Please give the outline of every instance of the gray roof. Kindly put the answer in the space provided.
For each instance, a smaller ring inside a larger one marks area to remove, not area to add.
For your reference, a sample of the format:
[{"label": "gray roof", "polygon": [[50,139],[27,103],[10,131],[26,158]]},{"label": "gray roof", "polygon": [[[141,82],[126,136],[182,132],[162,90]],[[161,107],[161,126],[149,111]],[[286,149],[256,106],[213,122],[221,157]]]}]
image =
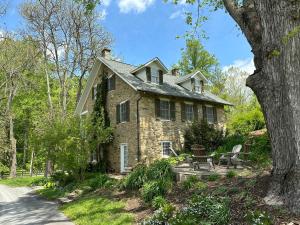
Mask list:
[{"label": "gray roof", "polygon": [[118,75],[123,80],[136,90],[141,91],[148,92],[161,95],[188,98],[196,100],[204,101],[222,104],[227,105],[232,105],[231,103],[226,101],[207,91],[205,91],[202,93],[196,93],[186,89],[176,83],[178,83],[178,77],[168,74],[164,74],[164,83],[161,85],[145,82],[139,78],[129,72],[133,70],[138,67],[132,65],[112,60],[108,60],[102,57],[98,59],[102,62]]}]

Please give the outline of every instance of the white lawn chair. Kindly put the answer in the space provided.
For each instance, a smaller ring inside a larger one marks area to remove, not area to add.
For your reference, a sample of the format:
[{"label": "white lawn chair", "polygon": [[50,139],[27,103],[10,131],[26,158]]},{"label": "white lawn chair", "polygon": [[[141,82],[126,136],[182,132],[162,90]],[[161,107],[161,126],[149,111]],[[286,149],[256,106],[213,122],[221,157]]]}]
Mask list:
[{"label": "white lawn chair", "polygon": [[229,165],[234,165],[235,167],[239,164],[241,164],[243,160],[239,159],[238,157],[241,151],[242,147],[242,145],[240,144],[235,146],[234,146],[231,152],[226,153],[222,154],[219,160],[219,164],[217,165],[221,165],[221,162],[225,162],[227,163],[227,167],[231,166]]}]

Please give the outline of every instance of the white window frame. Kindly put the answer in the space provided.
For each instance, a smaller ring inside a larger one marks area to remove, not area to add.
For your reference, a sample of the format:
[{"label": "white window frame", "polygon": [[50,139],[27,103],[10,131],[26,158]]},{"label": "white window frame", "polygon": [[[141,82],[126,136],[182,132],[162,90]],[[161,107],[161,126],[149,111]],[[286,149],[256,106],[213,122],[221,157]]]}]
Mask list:
[{"label": "white window frame", "polygon": [[172,150],[171,149],[169,151],[169,155],[165,155],[164,152],[164,143],[169,143],[170,144],[170,148],[171,148],[172,148],[172,141],[161,141],[161,145],[162,151],[161,156],[162,154],[162,158],[169,158],[172,152]]},{"label": "white window frame", "polygon": [[159,84],[159,70],[157,70],[151,69],[151,83],[158,84]]},{"label": "white window frame", "polygon": [[[121,173],[122,173],[126,172],[126,168],[128,168],[129,162],[129,152],[128,143],[120,143],[120,167]],[[127,160],[127,164],[126,166],[125,159],[125,153],[124,156],[123,160],[125,161],[122,161],[122,160],[122,146],[126,147],[124,146],[126,146],[127,150],[127,157],[126,162]],[[121,167],[123,166],[124,168]]]},{"label": "white window frame", "polygon": [[[194,105],[191,103],[185,103],[185,116],[187,121],[193,121],[194,119]],[[187,112],[187,108],[190,107],[191,107],[191,118],[192,119],[188,118],[188,114],[190,113]]]},{"label": "white window frame", "polygon": [[201,83],[200,79],[195,78],[195,85],[194,83],[195,87],[194,85],[195,89],[196,94],[197,93],[201,93]]},{"label": "white window frame", "polygon": [[[171,107],[170,100],[166,99],[160,99],[160,104],[159,108],[160,112],[160,119],[163,121],[170,121],[171,119]],[[162,117],[162,113],[161,106],[162,102],[168,102],[168,118],[164,118]]]},{"label": "white window frame", "polygon": [[[208,124],[214,124],[214,119],[213,106],[207,105],[206,106],[206,119]],[[211,121],[209,120],[208,111],[208,109],[211,110],[211,115],[209,115],[213,117],[211,118],[209,118],[213,120]]]},{"label": "white window frame", "polygon": [[111,74],[111,75],[107,77],[107,88],[109,92],[112,91],[113,91],[113,90],[109,88],[110,82],[112,78],[114,75],[115,74]]},{"label": "white window frame", "polygon": [[[127,114],[126,109],[126,104],[125,103],[129,100],[126,100],[124,101],[119,104],[120,106],[119,110],[120,108],[119,116],[120,116],[119,120],[120,118],[120,123],[126,123],[127,122],[126,119],[126,112]],[[125,107],[125,112],[124,110],[125,115],[122,116],[122,106]],[[123,117],[125,118],[122,118]]]}]

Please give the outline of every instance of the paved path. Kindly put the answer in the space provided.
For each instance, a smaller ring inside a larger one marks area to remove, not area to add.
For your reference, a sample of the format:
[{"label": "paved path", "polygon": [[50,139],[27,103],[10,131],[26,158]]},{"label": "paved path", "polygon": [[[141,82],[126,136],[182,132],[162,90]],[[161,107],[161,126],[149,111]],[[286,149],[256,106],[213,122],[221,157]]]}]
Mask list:
[{"label": "paved path", "polygon": [[44,200],[35,195],[33,189],[26,187],[22,187],[14,188],[3,185],[0,185],[0,224],[3,225],[51,225],[74,225],[63,214],[58,211],[56,203]]}]

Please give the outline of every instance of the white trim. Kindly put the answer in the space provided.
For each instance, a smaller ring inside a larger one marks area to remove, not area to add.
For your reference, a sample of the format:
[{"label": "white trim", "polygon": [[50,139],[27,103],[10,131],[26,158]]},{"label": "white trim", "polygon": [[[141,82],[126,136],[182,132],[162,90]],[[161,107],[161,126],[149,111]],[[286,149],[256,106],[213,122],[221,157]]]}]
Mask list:
[{"label": "white trim", "polygon": [[[170,156],[171,155],[166,155],[162,154],[164,153],[163,150],[163,143],[170,143],[170,147],[171,149],[173,144],[172,141],[160,141],[161,147],[161,154],[162,158],[169,158]],[[170,148],[170,153],[172,151]]]},{"label": "white trim", "polygon": [[180,82],[176,82],[176,84],[180,84],[190,79],[195,77],[197,75],[200,77],[198,78],[203,78],[201,79],[207,83],[209,83],[209,80],[200,72],[202,71],[196,71],[195,73],[191,74],[184,79],[179,81]]},{"label": "white trim", "polygon": [[126,172],[126,168],[127,168],[125,165],[125,159],[124,155],[125,156],[124,152],[122,152],[122,146],[126,146],[127,148],[127,158],[128,156],[127,160],[129,160],[129,154],[128,143],[120,143],[120,172],[122,173]]},{"label": "white trim", "polygon": [[159,63],[162,68],[163,68],[165,73],[169,72],[168,71],[168,69],[166,67],[158,57],[155,57],[155,58],[140,66],[129,72],[131,73],[135,73],[144,68],[145,67],[146,67],[152,63],[156,61],[157,62]]}]

